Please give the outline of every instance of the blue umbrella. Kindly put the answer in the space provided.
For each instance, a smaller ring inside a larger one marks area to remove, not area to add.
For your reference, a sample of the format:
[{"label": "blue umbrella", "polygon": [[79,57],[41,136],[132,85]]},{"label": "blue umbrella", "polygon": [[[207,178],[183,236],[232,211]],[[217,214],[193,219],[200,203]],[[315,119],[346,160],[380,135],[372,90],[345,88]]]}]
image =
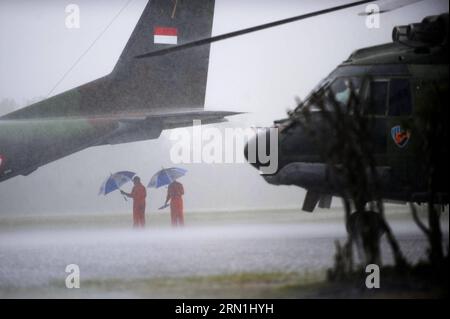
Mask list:
[{"label": "blue umbrella", "polygon": [[136,173],[129,171],[121,171],[110,175],[105,181],[102,185],[99,192],[99,195],[106,195],[116,190],[120,189],[120,187],[129,182],[133,180],[132,179],[136,174]]},{"label": "blue umbrella", "polygon": [[149,183],[147,187],[152,188],[157,188],[171,184],[173,181],[183,176],[187,173],[187,170],[180,168],[174,167],[170,167],[172,168],[163,169],[154,174]]}]

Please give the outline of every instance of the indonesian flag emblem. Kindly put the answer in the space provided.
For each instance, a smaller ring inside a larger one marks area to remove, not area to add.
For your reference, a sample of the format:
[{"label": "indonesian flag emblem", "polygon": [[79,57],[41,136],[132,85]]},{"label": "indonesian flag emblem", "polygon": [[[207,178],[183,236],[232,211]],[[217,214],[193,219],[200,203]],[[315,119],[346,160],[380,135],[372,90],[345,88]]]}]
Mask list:
[{"label": "indonesian flag emblem", "polygon": [[178,41],[178,33],[177,28],[167,27],[155,27],[154,30],[154,43],[157,44],[167,44],[176,45]]}]

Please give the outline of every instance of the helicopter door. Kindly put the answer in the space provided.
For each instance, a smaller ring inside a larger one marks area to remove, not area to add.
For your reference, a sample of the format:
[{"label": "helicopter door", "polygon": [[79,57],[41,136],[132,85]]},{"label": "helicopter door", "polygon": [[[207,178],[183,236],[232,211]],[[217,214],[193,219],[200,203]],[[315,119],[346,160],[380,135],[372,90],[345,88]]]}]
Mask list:
[{"label": "helicopter door", "polygon": [[373,152],[374,152],[376,156],[384,156],[386,152],[387,139],[386,134],[386,123],[387,107],[388,95],[389,81],[382,79],[378,79],[370,81],[369,92],[368,108],[367,113],[373,120],[372,134],[372,138],[374,142],[373,146],[374,148]]},{"label": "helicopter door", "polygon": [[409,79],[402,78],[398,80],[394,78],[390,80],[389,91],[388,125],[389,134],[388,145],[388,151],[392,152],[399,155],[404,154],[408,149],[410,143],[411,133],[410,135],[412,107],[412,98]]},{"label": "helicopter door", "polygon": [[396,176],[395,180],[405,185],[409,179],[408,174],[414,174],[413,168],[408,166],[414,161],[407,159],[412,153],[411,143],[412,111],[412,95],[410,85],[410,80],[407,78],[391,78],[389,82],[387,128],[387,159],[394,175]]}]

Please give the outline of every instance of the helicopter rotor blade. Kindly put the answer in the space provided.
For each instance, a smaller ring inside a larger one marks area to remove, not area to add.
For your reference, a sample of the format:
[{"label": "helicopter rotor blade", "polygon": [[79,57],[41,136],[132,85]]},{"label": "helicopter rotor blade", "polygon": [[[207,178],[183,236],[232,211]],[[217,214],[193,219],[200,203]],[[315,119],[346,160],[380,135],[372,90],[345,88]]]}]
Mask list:
[{"label": "helicopter rotor blade", "polygon": [[174,52],[208,44],[243,35],[278,26],[294,22],[329,13],[365,4],[376,2],[378,0],[364,0],[350,3],[329,8],[293,17],[272,22],[236,31],[190,42],[184,44],[150,52],[135,56],[136,59],[139,59],[163,55]]},{"label": "helicopter rotor blade", "polygon": [[[400,8],[419,2],[423,1],[425,0],[402,0],[386,1],[386,0],[381,3],[378,6],[379,11],[375,13],[378,13],[384,13],[399,9]],[[371,11],[366,11],[358,13],[358,15],[363,16],[368,16],[376,12]]]}]

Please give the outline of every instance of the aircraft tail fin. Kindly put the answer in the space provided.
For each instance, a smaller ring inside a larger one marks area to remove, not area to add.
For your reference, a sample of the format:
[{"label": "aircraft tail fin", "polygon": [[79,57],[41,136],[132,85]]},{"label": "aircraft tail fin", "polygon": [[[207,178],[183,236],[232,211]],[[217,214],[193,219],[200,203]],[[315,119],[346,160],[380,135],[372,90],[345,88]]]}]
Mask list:
[{"label": "aircraft tail fin", "polygon": [[143,12],[111,75],[113,82],[117,88],[115,93],[115,100],[121,100],[123,96],[127,97],[127,108],[147,109],[149,107],[163,109],[203,108],[206,90],[206,85],[209,62],[210,45],[208,45],[161,57],[146,59],[135,59],[137,55],[211,36],[215,1],[211,0],[150,0]]},{"label": "aircraft tail fin", "polygon": [[203,110],[204,106],[209,59],[210,46],[206,45],[163,56],[144,59],[134,58],[140,54],[211,36],[214,11],[215,0],[149,0],[131,36],[111,74],[91,82],[3,116],[4,119],[25,118],[115,116],[127,118],[133,114],[157,114]]}]

